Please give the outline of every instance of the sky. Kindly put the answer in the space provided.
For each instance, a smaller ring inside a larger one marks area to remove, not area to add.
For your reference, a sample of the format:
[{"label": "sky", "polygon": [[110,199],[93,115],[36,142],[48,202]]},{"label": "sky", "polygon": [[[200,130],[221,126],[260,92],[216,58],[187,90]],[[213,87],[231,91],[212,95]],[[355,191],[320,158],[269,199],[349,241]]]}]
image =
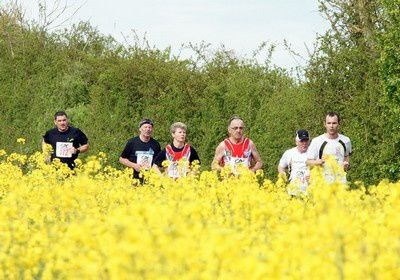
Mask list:
[{"label": "sky", "polygon": [[[120,42],[134,42],[134,30],[141,39],[144,35],[151,45],[159,49],[164,49],[171,45],[173,54],[179,55],[184,58],[190,56],[188,48],[182,48],[183,44],[198,44],[203,42],[211,44],[211,49],[218,49],[222,44],[226,49],[233,50],[238,57],[251,58],[254,51],[265,41],[268,45],[275,44],[276,48],[272,56],[272,63],[280,67],[289,68],[299,66],[305,66],[308,58],[308,50],[312,51],[318,34],[323,34],[328,28],[328,22],[318,13],[318,0],[228,0],[172,0],[166,1],[158,0],[23,0],[16,1],[25,11],[25,16],[32,19],[38,19],[38,3],[45,4],[47,11],[55,11],[53,17],[62,11],[62,7],[68,7],[54,24],[54,27],[66,20],[61,26],[67,28],[74,23],[81,21],[88,21],[99,30],[102,34],[111,35]],[[285,39],[293,50],[302,57],[294,57],[284,46]],[[266,51],[256,58],[261,62],[266,59]]]}]

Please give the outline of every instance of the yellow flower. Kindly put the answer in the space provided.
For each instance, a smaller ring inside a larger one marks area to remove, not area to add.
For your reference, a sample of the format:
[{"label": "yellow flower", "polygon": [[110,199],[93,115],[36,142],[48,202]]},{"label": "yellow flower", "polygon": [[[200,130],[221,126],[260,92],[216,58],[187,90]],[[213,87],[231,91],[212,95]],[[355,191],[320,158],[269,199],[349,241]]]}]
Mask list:
[{"label": "yellow flower", "polygon": [[24,145],[26,141],[25,138],[18,138],[17,141],[17,143],[19,143],[23,145]]},{"label": "yellow flower", "polygon": [[5,150],[4,149],[0,149],[0,157],[1,157],[7,154]]},{"label": "yellow flower", "polygon": [[[400,279],[400,271],[398,266],[400,221],[398,215],[400,208],[400,183],[383,180],[376,186],[366,186],[361,182],[356,182],[357,189],[350,190],[339,180],[327,182],[324,168],[313,168],[307,195],[289,196],[286,188],[290,188],[285,177],[279,176],[275,182],[265,178],[261,171],[253,173],[244,168],[235,176],[228,167],[220,173],[213,171],[204,171],[194,176],[190,174],[176,180],[158,175],[152,170],[144,172],[145,184],[132,178],[132,169],[119,170],[105,164],[104,155],[81,157],[74,172],[57,159],[51,164],[44,164],[42,152],[30,156],[13,153],[0,159],[0,278],[54,278],[79,279],[157,278],[296,279],[346,278],[350,279],[371,278]],[[338,175],[343,170],[332,168]]]},{"label": "yellow flower", "polygon": [[162,167],[167,168],[169,166],[170,162],[168,160],[164,160],[162,163]]}]

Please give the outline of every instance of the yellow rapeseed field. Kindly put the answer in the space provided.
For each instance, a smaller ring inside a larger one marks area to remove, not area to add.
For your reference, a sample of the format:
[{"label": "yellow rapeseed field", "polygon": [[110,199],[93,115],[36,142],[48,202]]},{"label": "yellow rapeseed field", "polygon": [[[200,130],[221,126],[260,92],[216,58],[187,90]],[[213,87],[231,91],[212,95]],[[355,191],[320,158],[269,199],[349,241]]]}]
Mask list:
[{"label": "yellow rapeseed field", "polygon": [[47,166],[41,153],[28,156],[0,150],[0,279],[9,279],[186,279],[400,279],[400,184],[383,181],[377,186],[364,187],[360,182],[357,189],[350,190],[340,183],[327,184],[318,170],[314,169],[308,195],[289,197],[284,178],[279,178],[274,182],[264,178],[262,172],[255,174],[243,171],[239,177],[207,171],[174,180],[151,173],[145,174],[147,183],[140,185],[131,179],[131,170],[120,171],[107,166],[106,155],[101,153],[96,157],[89,157],[83,165],[80,161],[75,175],[57,162]]}]

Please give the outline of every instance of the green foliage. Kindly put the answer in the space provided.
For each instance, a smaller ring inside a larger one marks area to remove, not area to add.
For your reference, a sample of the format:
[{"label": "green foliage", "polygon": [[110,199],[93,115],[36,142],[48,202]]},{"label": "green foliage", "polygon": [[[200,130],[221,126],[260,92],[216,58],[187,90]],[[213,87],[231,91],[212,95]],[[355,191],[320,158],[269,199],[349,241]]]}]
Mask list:
[{"label": "green foliage", "polygon": [[399,107],[399,59],[399,0],[364,1],[346,0],[320,1],[321,11],[332,24],[332,28],[318,39],[318,47],[305,71],[306,82],[297,81],[284,70],[269,65],[272,47],[264,65],[236,57],[233,52],[222,48],[210,54],[207,44],[190,45],[196,55],[190,60],[171,56],[170,49],[162,50],[151,48],[147,42],[136,42],[130,46],[121,45],[111,37],[102,35],[87,22],[82,22],[67,30],[50,33],[42,26],[26,22],[18,9],[2,8],[0,12],[0,96],[2,121],[0,125],[0,145],[10,150],[16,147],[15,138],[26,137],[28,151],[32,152],[40,148],[41,136],[53,125],[52,116],[57,110],[66,110],[74,126],[81,128],[90,138],[90,155],[102,151],[110,155],[110,163],[117,165],[118,158],[127,140],[138,133],[138,121],[145,116],[155,120],[155,137],[164,145],[171,141],[169,127],[173,122],[182,121],[188,125],[188,140],[198,151],[205,169],[209,168],[216,147],[227,135],[227,121],[234,114],[244,118],[247,134],[256,144],[264,161],[264,169],[270,177],[275,177],[278,160],[284,151],[294,145],[294,132],[298,129],[308,129],[314,137],[323,133],[323,119],[326,112],[332,110],[340,112],[343,118],[342,131],[352,139],[354,151],[349,179],[361,179],[371,184],[384,177],[398,180],[400,162]]},{"label": "green foliage", "polygon": [[[385,90],[389,100],[396,105],[400,104],[400,27],[400,1],[396,0],[390,1],[382,0],[382,5],[383,31],[379,37],[382,45],[381,58],[380,60],[381,72],[384,84]],[[400,114],[399,106],[393,106],[392,109],[396,114]]]},{"label": "green foliage", "polygon": [[[343,118],[342,131],[352,139],[354,150],[352,158],[352,169],[349,179],[361,178],[368,183],[374,183],[383,177],[395,180],[399,179],[399,136],[396,127],[399,121],[392,112],[395,107],[385,93],[385,86],[384,81],[388,79],[389,73],[381,69],[393,70],[393,58],[397,55],[391,53],[391,59],[385,59],[385,50],[389,47],[384,38],[388,39],[387,14],[393,14],[387,9],[390,5],[395,11],[396,3],[389,1],[366,1],[350,0],[344,1],[330,0],[320,2],[321,11],[331,23],[332,27],[319,41],[319,48],[312,58],[306,73],[308,80],[307,85],[310,91],[314,91],[318,111],[323,112],[333,110],[340,112]],[[398,36],[399,28],[397,32],[393,31],[392,36]],[[397,48],[398,55],[398,46],[394,41],[393,48]],[[392,76],[399,78],[399,71]],[[382,68],[382,59],[387,65]],[[387,89],[394,86],[386,85]]]},{"label": "green foliage", "polygon": [[[275,177],[277,163],[284,150],[292,145],[296,125],[305,126],[302,118],[306,114],[297,114],[301,107],[307,107],[307,96],[285,71],[237,58],[232,52],[222,49],[208,57],[206,46],[192,46],[198,55],[192,60],[182,60],[170,55],[169,49],[162,51],[137,45],[126,47],[119,45],[110,37],[104,37],[87,23],[81,23],[61,32],[55,33],[44,32],[40,26],[32,26],[21,20],[15,20],[11,11],[7,17],[2,16],[2,34],[10,34],[15,45],[10,49],[7,37],[3,37],[0,46],[4,50],[1,54],[4,66],[0,75],[2,89],[1,100],[4,105],[1,112],[7,117],[1,125],[2,145],[13,149],[15,138],[22,137],[35,140],[27,145],[31,151],[38,149],[44,131],[52,126],[52,114],[58,110],[67,110],[73,125],[81,128],[88,135],[91,144],[90,153],[107,152],[111,158],[111,162],[116,163],[120,153],[128,139],[137,134],[137,124],[142,117],[154,118],[155,124],[155,137],[164,145],[171,141],[169,127],[173,122],[182,121],[188,125],[188,139],[200,154],[204,168],[209,168],[217,145],[227,136],[227,121],[234,113],[245,118],[248,135],[255,141],[266,163],[266,172]],[[285,120],[280,126],[276,118]]]}]

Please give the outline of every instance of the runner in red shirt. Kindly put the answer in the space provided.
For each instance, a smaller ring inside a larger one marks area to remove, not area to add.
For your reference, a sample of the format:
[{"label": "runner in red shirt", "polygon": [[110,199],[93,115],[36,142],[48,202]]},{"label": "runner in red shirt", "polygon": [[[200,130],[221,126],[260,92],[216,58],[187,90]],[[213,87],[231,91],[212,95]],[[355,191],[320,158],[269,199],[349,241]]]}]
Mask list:
[{"label": "runner in red shirt", "polygon": [[225,165],[229,165],[231,168],[233,173],[235,173],[237,166],[241,164],[247,166],[250,170],[254,172],[262,167],[262,161],[260,156],[253,142],[248,138],[244,136],[244,130],[245,128],[243,120],[239,117],[235,116],[230,119],[228,126],[229,137],[220,143],[216,149],[214,159],[212,165],[212,169],[217,170],[221,170]]},{"label": "runner in red shirt", "polygon": [[[154,162],[154,168],[160,172],[160,168],[161,168],[164,161],[168,161],[168,166],[165,170],[170,178],[178,178],[186,175],[189,170],[191,163],[196,160],[200,162],[199,156],[194,148],[186,142],[186,134],[187,126],[183,123],[177,122],[171,125],[171,133],[173,140],[171,144],[169,144],[159,153]],[[182,166],[179,165],[179,161],[184,158],[187,162]]]}]

